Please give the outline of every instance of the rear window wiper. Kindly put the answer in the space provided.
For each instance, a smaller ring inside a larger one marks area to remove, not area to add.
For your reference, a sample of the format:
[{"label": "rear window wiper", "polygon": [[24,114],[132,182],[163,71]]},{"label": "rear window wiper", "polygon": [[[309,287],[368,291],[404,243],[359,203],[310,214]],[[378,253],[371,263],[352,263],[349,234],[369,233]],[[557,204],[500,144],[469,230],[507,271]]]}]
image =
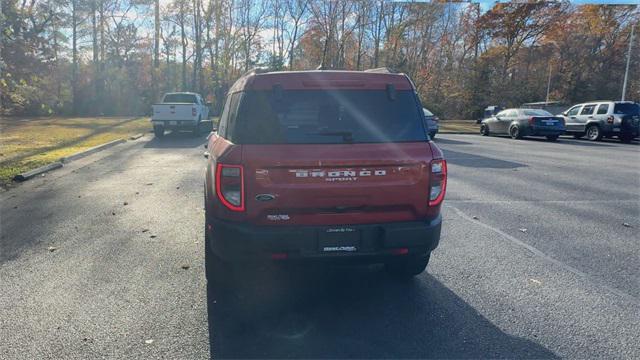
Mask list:
[{"label": "rear window wiper", "polygon": [[344,142],[348,143],[352,143],[353,141],[353,136],[352,132],[348,131],[319,131],[321,132],[313,133],[309,133],[308,135],[330,136],[342,136]]}]

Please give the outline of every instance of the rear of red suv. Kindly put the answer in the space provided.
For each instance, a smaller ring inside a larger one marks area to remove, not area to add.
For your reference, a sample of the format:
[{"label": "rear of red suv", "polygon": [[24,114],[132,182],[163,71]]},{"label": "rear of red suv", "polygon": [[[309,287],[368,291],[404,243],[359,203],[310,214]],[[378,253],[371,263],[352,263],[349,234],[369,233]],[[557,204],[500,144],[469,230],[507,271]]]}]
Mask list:
[{"label": "rear of red suv", "polygon": [[205,192],[207,255],[218,261],[238,262],[260,260],[292,261],[299,260],[329,260],[379,262],[385,263],[388,270],[398,275],[411,276],[421,273],[427,266],[430,254],[438,245],[442,220],[440,210],[446,189],[447,168],[441,152],[428,138],[422,107],[410,80],[403,74],[332,71],[250,73],[237,81],[228,93],[218,131],[209,137]]}]

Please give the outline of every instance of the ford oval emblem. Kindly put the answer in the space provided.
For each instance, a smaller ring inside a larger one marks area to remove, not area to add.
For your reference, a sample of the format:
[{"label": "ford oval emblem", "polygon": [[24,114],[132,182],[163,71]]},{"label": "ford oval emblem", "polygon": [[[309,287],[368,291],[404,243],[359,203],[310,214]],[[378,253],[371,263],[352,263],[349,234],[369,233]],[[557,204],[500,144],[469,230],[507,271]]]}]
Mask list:
[{"label": "ford oval emblem", "polygon": [[255,199],[259,201],[270,201],[275,199],[275,196],[271,194],[260,194],[256,195]]}]

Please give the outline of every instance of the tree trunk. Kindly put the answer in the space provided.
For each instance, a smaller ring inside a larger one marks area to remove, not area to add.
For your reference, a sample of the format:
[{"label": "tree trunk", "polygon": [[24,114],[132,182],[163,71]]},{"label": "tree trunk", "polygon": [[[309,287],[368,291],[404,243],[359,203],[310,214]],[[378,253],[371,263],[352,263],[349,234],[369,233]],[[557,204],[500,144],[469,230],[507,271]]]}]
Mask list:
[{"label": "tree trunk", "polygon": [[72,74],[71,78],[72,92],[72,113],[74,116],[77,115],[77,107],[78,103],[77,99],[78,95],[77,81],[78,73],[77,75],[78,69],[77,42],[78,23],[77,14],[77,0],[71,0],[72,20]]},{"label": "tree trunk", "polygon": [[185,22],[184,6],[181,2],[180,9],[180,15],[181,19],[180,24],[181,34],[182,56],[182,85],[181,90],[186,92],[187,86],[187,78],[186,71],[187,71],[186,64],[187,60],[186,53],[187,43],[186,41]]}]

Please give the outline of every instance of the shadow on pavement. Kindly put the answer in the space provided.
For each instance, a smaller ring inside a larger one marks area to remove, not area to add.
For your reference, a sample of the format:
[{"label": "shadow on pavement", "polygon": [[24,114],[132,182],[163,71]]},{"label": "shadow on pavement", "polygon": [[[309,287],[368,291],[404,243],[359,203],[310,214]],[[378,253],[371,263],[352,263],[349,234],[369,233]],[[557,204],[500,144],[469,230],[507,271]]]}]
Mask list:
[{"label": "shadow on pavement", "polygon": [[640,141],[639,143],[638,140],[634,140],[630,143],[622,143],[619,139],[615,138],[604,138],[599,141],[590,141],[585,138],[576,139],[572,137],[560,137],[559,141],[570,143],[573,145],[590,146],[602,146],[609,147],[618,145],[619,146],[640,145]]},{"label": "shadow on pavement", "polygon": [[555,354],[538,344],[506,334],[481,315],[476,310],[430,275],[425,274],[408,282],[390,278],[380,267],[328,267],[293,267],[287,268],[265,267],[251,273],[234,277],[234,286],[208,285],[208,314],[211,356],[217,358],[541,358],[556,358]]},{"label": "shadow on pavement", "polygon": [[447,149],[443,149],[444,155],[448,163],[466,167],[483,168],[509,169],[522,167],[526,167],[526,164],[497,159],[465,152],[454,151]]},{"label": "shadow on pavement", "polygon": [[194,136],[191,132],[187,132],[171,131],[173,132],[168,132],[161,138],[154,137],[143,146],[146,148],[190,148],[201,147],[205,144],[208,134],[203,131],[199,136]]},{"label": "shadow on pavement", "polygon": [[605,142],[604,141],[594,142],[587,140],[581,139],[577,139],[566,137],[560,137],[557,141],[553,142],[548,141],[546,138],[540,137],[527,137],[522,140],[529,141],[548,143],[556,143],[570,145],[574,145],[592,147],[611,147],[612,145]]},{"label": "shadow on pavement", "polygon": [[457,140],[447,139],[437,137],[431,140],[438,144],[457,145],[471,145],[471,143],[469,142],[461,141]]}]

